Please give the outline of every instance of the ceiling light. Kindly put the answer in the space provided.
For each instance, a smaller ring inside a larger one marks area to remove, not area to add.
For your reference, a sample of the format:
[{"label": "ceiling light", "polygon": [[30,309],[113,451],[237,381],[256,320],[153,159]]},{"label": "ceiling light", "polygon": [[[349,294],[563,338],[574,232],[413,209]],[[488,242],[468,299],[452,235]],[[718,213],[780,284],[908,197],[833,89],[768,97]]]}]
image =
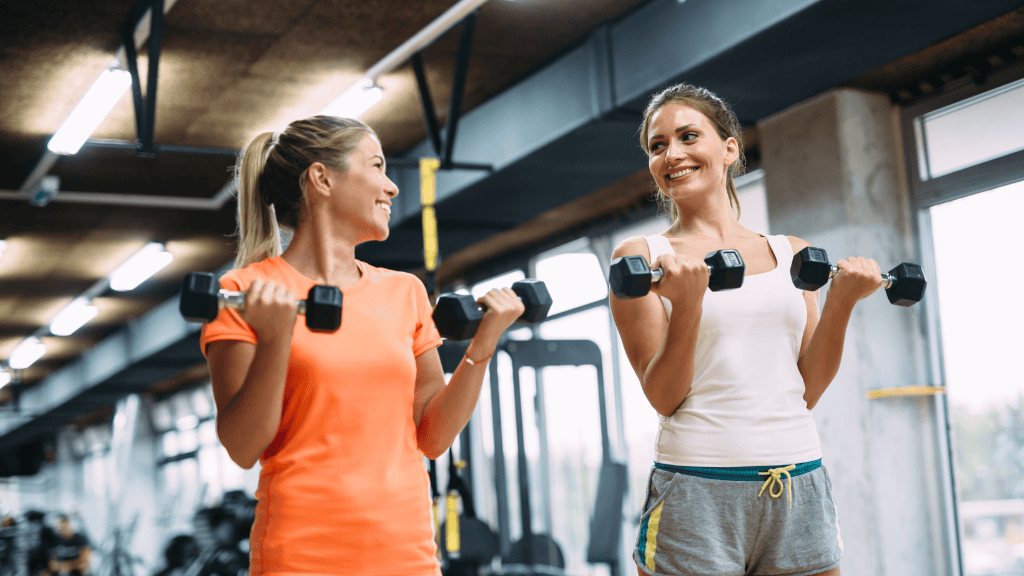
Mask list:
[{"label": "ceiling light", "polygon": [[5,369],[0,369],[0,388],[1,388],[12,382],[13,378],[13,374],[9,371]]},{"label": "ceiling light", "polygon": [[334,101],[321,111],[322,114],[341,117],[356,118],[362,114],[382,99],[383,93],[382,88],[367,80],[364,80],[353,85]]},{"label": "ceiling light", "polygon": [[5,240],[0,239],[0,256],[2,256],[2,254],[7,245],[7,241]]},{"label": "ceiling light", "polygon": [[30,366],[46,353],[46,347],[39,338],[34,336],[25,339],[15,347],[10,356],[8,364],[12,369],[24,369]]},{"label": "ceiling light", "polygon": [[131,74],[127,71],[110,67],[103,72],[50,140],[47,146],[54,153],[68,155],[76,154],[82,145],[91,135],[131,85]]},{"label": "ceiling light", "polygon": [[90,301],[82,298],[77,298],[55,315],[50,325],[50,330],[52,334],[59,336],[67,336],[73,333],[86,323],[97,315],[98,311],[96,307],[92,305]]},{"label": "ceiling light", "polygon": [[167,265],[173,260],[173,256],[165,250],[164,245],[159,243],[149,243],[132,256],[110,274],[110,286],[112,290],[120,291],[132,290]]}]

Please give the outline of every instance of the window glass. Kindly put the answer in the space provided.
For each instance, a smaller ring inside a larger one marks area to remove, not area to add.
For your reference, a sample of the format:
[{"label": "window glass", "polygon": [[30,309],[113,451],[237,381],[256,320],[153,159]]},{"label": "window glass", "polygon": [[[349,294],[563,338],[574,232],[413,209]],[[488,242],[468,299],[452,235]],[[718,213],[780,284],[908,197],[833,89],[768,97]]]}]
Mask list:
[{"label": "window glass", "polygon": [[608,288],[597,257],[589,251],[585,252],[559,254],[541,259],[536,263],[536,278],[544,281],[551,296],[553,303],[549,315],[554,314],[607,298]]},{"label": "window glass", "polygon": [[932,207],[930,211],[936,264],[934,290],[939,309],[943,367],[948,400],[965,576],[978,576],[990,574],[1024,575],[1024,426],[1024,384],[1019,365],[1022,340],[1020,328],[1024,323],[1024,300],[1013,293],[1024,284],[1024,270],[1007,257],[1008,247],[1021,245],[1017,226],[1024,211],[1024,182],[1018,183]]},{"label": "window glass", "polygon": [[472,287],[471,292],[474,299],[478,299],[487,293],[490,289],[497,288],[510,287],[514,282],[526,278],[522,270],[514,270],[509,272],[478,283]]},{"label": "window glass", "polygon": [[919,159],[921,180],[925,181],[992,160],[1024,149],[1024,79],[926,114],[916,120],[915,127],[918,133],[919,145],[925,149]]}]

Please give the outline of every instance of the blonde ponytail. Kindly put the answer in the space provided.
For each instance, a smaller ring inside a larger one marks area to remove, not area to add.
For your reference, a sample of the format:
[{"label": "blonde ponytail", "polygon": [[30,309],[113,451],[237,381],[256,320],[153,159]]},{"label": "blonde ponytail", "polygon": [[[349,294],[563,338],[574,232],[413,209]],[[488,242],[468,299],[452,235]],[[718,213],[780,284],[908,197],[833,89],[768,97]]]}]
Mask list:
[{"label": "blonde ponytail", "polygon": [[235,170],[235,180],[238,191],[237,212],[238,238],[238,250],[235,263],[236,268],[242,268],[254,262],[270,257],[278,256],[281,252],[280,233],[273,206],[264,202],[260,190],[259,181],[267,160],[269,150],[274,143],[273,133],[267,132],[256,137],[243,151]]}]

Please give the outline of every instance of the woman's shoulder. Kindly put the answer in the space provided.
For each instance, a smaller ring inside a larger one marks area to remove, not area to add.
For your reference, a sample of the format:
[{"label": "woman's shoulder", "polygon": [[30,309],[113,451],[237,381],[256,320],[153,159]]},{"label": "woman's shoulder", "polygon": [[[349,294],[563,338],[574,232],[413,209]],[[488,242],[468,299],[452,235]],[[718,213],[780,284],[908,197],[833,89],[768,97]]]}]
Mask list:
[{"label": "woman's shoulder", "polygon": [[615,248],[612,254],[613,258],[617,258],[626,256],[641,255],[650,260],[651,244],[647,236],[638,235],[627,238],[619,243]]},{"label": "woman's shoulder", "polygon": [[794,254],[798,253],[801,250],[806,247],[810,246],[810,243],[805,240],[797,236],[783,235],[789,242]]},{"label": "woman's shoulder", "polygon": [[412,273],[384,268],[375,266],[362,262],[364,270],[370,277],[370,282],[379,284],[383,283],[397,286],[417,288],[425,289],[423,282],[419,277]]}]

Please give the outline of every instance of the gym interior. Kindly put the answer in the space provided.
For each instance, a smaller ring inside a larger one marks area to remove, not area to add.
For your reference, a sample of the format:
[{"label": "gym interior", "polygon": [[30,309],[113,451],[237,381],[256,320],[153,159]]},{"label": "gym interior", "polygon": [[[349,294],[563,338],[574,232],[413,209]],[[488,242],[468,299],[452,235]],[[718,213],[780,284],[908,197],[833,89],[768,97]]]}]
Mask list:
[{"label": "gym interior", "polygon": [[[183,278],[190,272],[224,273],[234,265],[236,204],[231,174],[238,152],[254,135],[318,113],[357,116],[377,130],[399,193],[391,208],[389,239],[358,246],[360,261],[418,275],[432,293],[482,293],[529,277],[544,281],[552,302],[543,319],[511,328],[491,361],[476,411],[450,451],[429,465],[445,574],[629,575],[659,423],[625,354],[608,306],[611,253],[627,237],[659,233],[672,223],[659,203],[637,132],[649,96],[679,81],[707,87],[731,104],[742,124],[748,169],[737,181],[741,224],[759,233],[797,235],[835,258],[867,255],[887,270],[903,262],[918,263],[928,282],[920,303],[894,307],[879,293],[860,303],[851,318],[840,372],[812,412],[833,482],[844,546],[842,573],[863,576],[1024,576],[1024,381],[1014,359],[1021,351],[1024,305],[1012,287],[1024,285],[1024,273],[999,254],[1021,252],[1016,227],[1024,210],[1024,11],[1018,0],[763,0],[389,0],[274,0],[260,2],[193,0],[7,1],[0,2],[0,208],[0,494],[2,575],[27,576],[31,545],[64,520],[88,542],[90,574],[149,575],[166,570],[171,550],[202,556],[224,538],[245,555],[260,468],[240,469],[219,443],[209,369],[199,348],[199,323],[186,321],[179,310]],[[54,136],[88,99],[107,101],[84,113],[93,123],[79,138]],[[449,338],[440,350],[447,373],[461,359],[466,343]],[[130,260],[145,264],[135,287],[115,274]],[[115,75],[113,97],[92,90]]]}]

